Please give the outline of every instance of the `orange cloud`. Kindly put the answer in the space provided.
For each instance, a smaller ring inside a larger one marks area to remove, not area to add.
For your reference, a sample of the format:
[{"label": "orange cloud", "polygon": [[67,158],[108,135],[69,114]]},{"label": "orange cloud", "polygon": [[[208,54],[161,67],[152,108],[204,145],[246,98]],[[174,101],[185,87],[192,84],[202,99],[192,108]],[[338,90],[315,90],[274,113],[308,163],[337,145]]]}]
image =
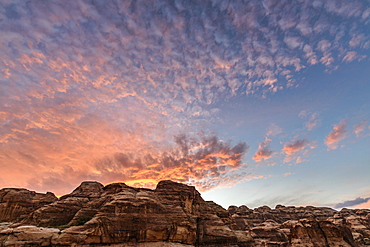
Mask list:
[{"label": "orange cloud", "polygon": [[199,138],[189,137],[185,135],[180,135],[175,138],[176,144],[176,149],[157,154],[148,154],[143,157],[138,157],[137,155],[120,153],[114,156],[109,158],[104,162],[100,160],[96,162],[95,169],[100,172],[102,179],[109,176],[109,179],[120,177],[122,181],[126,181],[130,184],[140,185],[153,184],[161,180],[169,179],[180,182],[196,184],[201,191],[209,189],[232,180],[237,181],[240,174],[232,173],[242,166],[242,159],[248,148],[244,142],[233,146],[228,142],[224,142],[220,140],[215,136],[200,136]]},{"label": "orange cloud", "polygon": [[303,149],[311,143],[308,140],[304,139],[302,140],[298,140],[290,144],[285,144],[282,151],[287,155],[290,156],[294,155],[294,154]]},{"label": "orange cloud", "polygon": [[261,162],[259,161],[270,159],[274,152],[269,149],[269,144],[271,141],[271,139],[266,138],[265,141],[259,144],[258,149],[254,156],[253,155],[253,160],[257,161],[255,162]]},{"label": "orange cloud", "polygon": [[338,148],[338,143],[346,137],[347,130],[346,129],[346,122],[347,121],[343,120],[337,125],[334,125],[333,129],[328,135],[325,139],[325,143],[328,147],[328,148],[333,150]]},{"label": "orange cloud", "polygon": [[[92,157],[91,162],[87,164],[82,163],[77,166],[73,162],[62,167],[57,166],[53,169],[49,167],[38,166],[38,177],[34,176],[32,169],[36,169],[35,162],[30,166],[28,171],[23,179],[27,183],[22,185],[35,190],[41,191],[45,188],[52,190],[59,195],[67,192],[68,188],[72,188],[82,180],[95,180],[105,183],[110,183],[116,181],[121,181],[133,186],[153,188],[159,181],[169,179],[176,181],[195,185],[199,190],[203,191],[211,189],[218,186],[226,186],[231,184],[235,184],[246,179],[251,179],[253,177],[240,171],[243,166],[242,160],[244,155],[248,150],[248,146],[244,143],[240,143],[233,145],[229,142],[225,142],[219,139],[215,136],[209,136],[202,134],[197,137],[190,137],[186,135],[180,135],[175,138],[175,146],[162,152],[153,150],[138,149],[135,153],[131,148],[127,152],[119,151],[111,153],[114,149],[110,149],[104,159],[98,156]],[[35,156],[29,156],[27,160],[37,159]],[[26,158],[25,153],[21,159]],[[90,146],[94,150],[98,151],[94,147]],[[100,151],[99,155],[103,155]]]}]

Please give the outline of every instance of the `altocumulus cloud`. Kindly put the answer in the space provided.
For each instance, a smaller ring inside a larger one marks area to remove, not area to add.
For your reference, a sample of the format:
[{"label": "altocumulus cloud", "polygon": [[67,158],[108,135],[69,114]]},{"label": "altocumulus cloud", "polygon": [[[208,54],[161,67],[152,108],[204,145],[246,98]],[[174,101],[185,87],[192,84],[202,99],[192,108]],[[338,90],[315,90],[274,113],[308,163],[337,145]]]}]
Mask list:
[{"label": "altocumulus cloud", "polygon": [[[313,64],[321,63],[331,69],[344,61],[355,61],[362,58],[363,51],[370,48],[369,33],[363,31],[370,21],[366,1],[355,0],[341,1],[302,1],[295,3],[280,1],[201,1],[42,1],[0,1],[0,139],[0,172],[8,175],[2,182],[8,186],[25,186],[31,183],[41,191],[45,187],[38,174],[49,174],[47,183],[61,180],[60,174],[64,174],[69,183],[76,183],[77,179],[98,178],[104,173],[119,174],[117,166],[98,167],[94,162],[108,157],[104,164],[125,160],[133,167],[129,174],[137,179],[148,178],[148,174],[136,172],[134,168],[150,166],[155,173],[155,162],[167,168],[157,154],[170,153],[175,163],[180,162],[189,181],[199,182],[197,169],[185,165],[195,160],[209,170],[210,178],[222,178],[237,166],[230,163],[234,159],[228,158],[225,168],[222,164],[227,158],[204,156],[201,160],[199,154],[188,154],[187,159],[171,154],[177,144],[171,140],[179,133],[189,133],[190,137],[217,119],[218,109],[212,107],[212,103],[237,95],[254,94],[264,97],[270,93],[297,85],[297,72]],[[145,157],[153,163],[141,160],[136,163],[130,159],[130,155]],[[204,188],[213,187],[205,181]],[[120,180],[129,178],[123,174]],[[332,22],[333,17],[339,21]]]}]

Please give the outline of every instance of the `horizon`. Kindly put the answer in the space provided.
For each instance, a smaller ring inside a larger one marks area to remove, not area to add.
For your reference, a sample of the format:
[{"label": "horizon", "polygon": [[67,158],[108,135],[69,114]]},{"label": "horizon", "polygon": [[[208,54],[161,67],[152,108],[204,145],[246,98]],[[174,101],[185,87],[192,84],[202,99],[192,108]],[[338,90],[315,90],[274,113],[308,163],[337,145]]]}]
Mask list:
[{"label": "horizon", "polygon": [[211,200],[222,206],[243,205],[250,207],[285,205],[304,205],[370,209],[370,32],[370,4],[365,0],[280,2],[252,0],[247,2],[201,1],[70,1],[14,1],[0,0],[0,187],[21,187],[40,192],[52,191],[58,195],[70,193],[83,180],[99,181],[103,184],[122,182],[135,187],[150,187],[162,180],[170,180],[195,186],[205,200]]}]

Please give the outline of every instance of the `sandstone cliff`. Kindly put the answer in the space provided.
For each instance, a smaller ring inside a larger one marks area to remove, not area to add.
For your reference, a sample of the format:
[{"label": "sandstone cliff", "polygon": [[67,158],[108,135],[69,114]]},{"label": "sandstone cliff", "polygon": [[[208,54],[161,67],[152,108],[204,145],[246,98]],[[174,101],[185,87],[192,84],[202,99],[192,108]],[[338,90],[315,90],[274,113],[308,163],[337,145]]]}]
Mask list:
[{"label": "sandstone cliff", "polygon": [[204,201],[195,187],[169,181],[161,181],[155,190],[129,187],[123,183],[116,183],[105,186],[97,182],[84,182],[71,193],[57,199],[52,193],[42,194],[22,189],[0,189],[0,246],[143,246],[298,246],[370,246],[370,210],[352,210],[344,209],[339,212],[329,208],[305,207],[287,207],[279,205],[274,209],[265,206],[252,210],[245,206],[238,207],[232,206],[227,210],[212,202]]}]

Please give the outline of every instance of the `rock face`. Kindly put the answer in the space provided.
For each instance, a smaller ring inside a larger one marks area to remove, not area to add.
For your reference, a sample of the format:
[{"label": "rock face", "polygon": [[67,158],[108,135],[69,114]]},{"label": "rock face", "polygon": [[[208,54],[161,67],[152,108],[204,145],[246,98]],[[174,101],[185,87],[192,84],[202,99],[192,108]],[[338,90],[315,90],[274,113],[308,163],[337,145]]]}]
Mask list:
[{"label": "rock face", "polygon": [[352,210],[344,209],[339,212],[329,208],[301,207],[291,207],[277,206],[274,210],[266,206],[252,210],[245,206],[238,207],[232,206],[227,210],[212,202],[204,201],[195,187],[169,181],[161,181],[155,190],[129,187],[123,183],[116,183],[105,186],[97,182],[84,182],[71,193],[58,199],[51,193],[41,194],[23,189],[0,189],[0,223],[0,246],[140,246],[144,247],[155,246],[295,246],[363,246],[370,245],[370,210]]},{"label": "rock face", "polygon": [[19,221],[28,216],[28,214],[45,205],[49,204],[58,200],[58,199],[53,193],[49,192],[45,194],[38,193],[25,189],[9,188],[5,188],[0,191],[0,222],[14,222]]}]

